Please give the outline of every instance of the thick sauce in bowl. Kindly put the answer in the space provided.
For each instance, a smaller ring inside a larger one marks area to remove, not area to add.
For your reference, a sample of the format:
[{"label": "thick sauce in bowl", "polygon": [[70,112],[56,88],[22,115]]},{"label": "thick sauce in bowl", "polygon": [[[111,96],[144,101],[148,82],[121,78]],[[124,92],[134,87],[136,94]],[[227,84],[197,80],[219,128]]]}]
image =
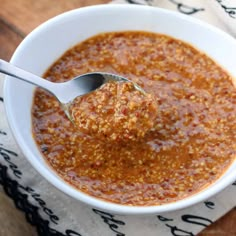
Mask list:
[{"label": "thick sauce in bowl", "polygon": [[229,75],[211,59],[188,44],[168,36],[145,32],[116,32],[101,34],[86,40],[68,51],[49,68],[44,77],[55,82],[68,80],[80,74],[95,71],[109,72],[121,75],[133,81],[154,97],[158,108],[158,112],[151,129],[138,139],[127,142],[108,142],[97,133],[93,135],[75,127],[67,118],[54,97],[40,89],[36,90],[32,111],[33,135],[40,149],[50,166],[57,172],[60,177],[78,189],[92,196],[112,202],[123,204],[140,206],[155,205],[176,201],[187,197],[200,191],[218,179],[235,159],[236,155],[236,90]]}]

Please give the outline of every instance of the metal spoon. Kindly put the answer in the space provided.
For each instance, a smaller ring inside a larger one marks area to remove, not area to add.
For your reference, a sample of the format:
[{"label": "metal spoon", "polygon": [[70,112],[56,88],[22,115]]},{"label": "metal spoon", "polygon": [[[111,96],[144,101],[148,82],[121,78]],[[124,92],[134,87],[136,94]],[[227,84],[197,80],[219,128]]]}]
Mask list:
[{"label": "metal spoon", "polygon": [[61,104],[63,109],[70,120],[71,119],[71,115],[69,111],[69,107],[70,105],[76,97],[84,95],[95,90],[99,88],[104,84],[110,81],[125,81],[132,82],[135,88],[143,93],[145,93],[143,89],[131,81],[121,76],[113,74],[107,73],[97,72],[84,74],[76,77],[69,81],[60,83],[56,83],[49,81],[17,67],[5,61],[0,59],[0,73],[2,73],[24,81],[40,87],[48,91],[56,97]]}]

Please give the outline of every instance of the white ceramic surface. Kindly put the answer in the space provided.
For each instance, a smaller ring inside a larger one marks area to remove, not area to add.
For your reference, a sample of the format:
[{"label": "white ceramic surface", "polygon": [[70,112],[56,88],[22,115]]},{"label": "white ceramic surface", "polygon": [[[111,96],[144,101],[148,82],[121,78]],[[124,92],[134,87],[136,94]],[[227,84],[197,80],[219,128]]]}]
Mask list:
[{"label": "white ceramic surface", "polygon": [[[11,62],[38,75],[42,75],[52,63],[68,49],[74,45],[87,38],[100,32],[134,30],[143,30],[167,34],[190,43],[199,49],[205,52],[223,67],[236,79],[236,41],[225,33],[211,26],[192,18],[173,12],[161,9],[144,6],[124,5],[101,5],[99,6],[87,7],[71,11],[58,16],[48,21],[37,28],[27,36],[16,50],[12,58]],[[4,90],[4,94],[5,104],[8,120],[16,140],[24,155],[36,170],[45,178],[60,190],[73,197],[92,206],[109,212],[113,212],[121,214],[153,214],[180,209],[204,200],[210,197],[223,189],[236,179],[236,163],[235,161],[225,174],[214,184],[199,193],[180,201],[159,206],[143,207],[138,207],[124,206],[103,201],[89,196],[83,193],[78,191],[60,179],[52,169],[46,164],[37,147],[32,137],[31,126],[31,112],[32,98],[34,87],[26,83],[9,78],[5,81]]]}]

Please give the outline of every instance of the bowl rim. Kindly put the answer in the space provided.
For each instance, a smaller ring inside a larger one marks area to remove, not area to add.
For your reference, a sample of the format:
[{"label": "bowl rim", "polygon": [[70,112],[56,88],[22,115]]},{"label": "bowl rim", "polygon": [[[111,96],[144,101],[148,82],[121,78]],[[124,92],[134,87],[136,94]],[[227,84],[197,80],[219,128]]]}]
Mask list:
[{"label": "bowl rim", "polygon": [[[88,204],[93,207],[118,214],[133,215],[137,215],[154,214],[179,210],[196,204],[209,198],[221,191],[235,181],[236,174],[231,173],[225,176],[224,177],[224,181],[218,181],[222,178],[219,179],[208,187],[212,191],[204,191],[205,189],[195,194],[181,200],[160,205],[148,206],[132,206],[113,203],[97,198],[91,196],[76,189],[67,183],[62,179],[59,176],[57,177],[50,172],[56,172],[50,167],[51,171],[50,171],[45,167],[35,158],[31,158],[32,154],[26,142],[22,138],[20,133],[16,132],[17,126],[9,108],[11,104],[8,98],[11,90],[10,80],[6,79],[4,82],[4,89],[3,87],[5,109],[9,126],[18,145],[25,157],[31,164],[44,178],[58,189],[73,198]],[[31,40],[32,36],[36,36],[48,26],[56,23],[69,16],[72,17],[82,12],[85,13],[87,12],[91,14],[94,11],[108,11],[114,9],[134,11],[141,8],[146,11],[150,10],[178,17],[183,19],[191,23],[196,24],[214,31],[221,36],[233,41],[236,45],[235,39],[221,30],[209,24],[197,19],[184,15],[180,13],[156,7],[126,4],[102,4],[100,5],[88,6],[66,12],[56,16],[48,20],[34,29],[20,44],[15,51],[10,61],[14,64],[18,57],[27,45],[29,40]],[[42,154],[40,155],[44,158]]]}]

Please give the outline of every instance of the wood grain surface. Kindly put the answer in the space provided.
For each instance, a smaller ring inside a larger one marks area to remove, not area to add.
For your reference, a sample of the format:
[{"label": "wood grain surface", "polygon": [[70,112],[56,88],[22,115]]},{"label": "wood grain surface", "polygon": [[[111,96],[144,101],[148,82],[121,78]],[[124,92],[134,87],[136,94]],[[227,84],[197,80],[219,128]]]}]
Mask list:
[{"label": "wood grain surface", "polygon": [[[15,49],[25,36],[41,23],[56,15],[69,10],[81,7],[91,5],[108,3],[110,0],[41,0],[37,1],[33,0],[16,0],[12,1],[8,0],[0,0],[0,58],[7,60],[9,60]],[[26,221],[23,213],[17,210],[11,200],[7,198],[4,194],[0,192],[0,236],[33,236],[37,235],[36,230],[30,225]],[[230,212],[199,234],[199,236],[236,236],[236,209],[234,209]]]}]

